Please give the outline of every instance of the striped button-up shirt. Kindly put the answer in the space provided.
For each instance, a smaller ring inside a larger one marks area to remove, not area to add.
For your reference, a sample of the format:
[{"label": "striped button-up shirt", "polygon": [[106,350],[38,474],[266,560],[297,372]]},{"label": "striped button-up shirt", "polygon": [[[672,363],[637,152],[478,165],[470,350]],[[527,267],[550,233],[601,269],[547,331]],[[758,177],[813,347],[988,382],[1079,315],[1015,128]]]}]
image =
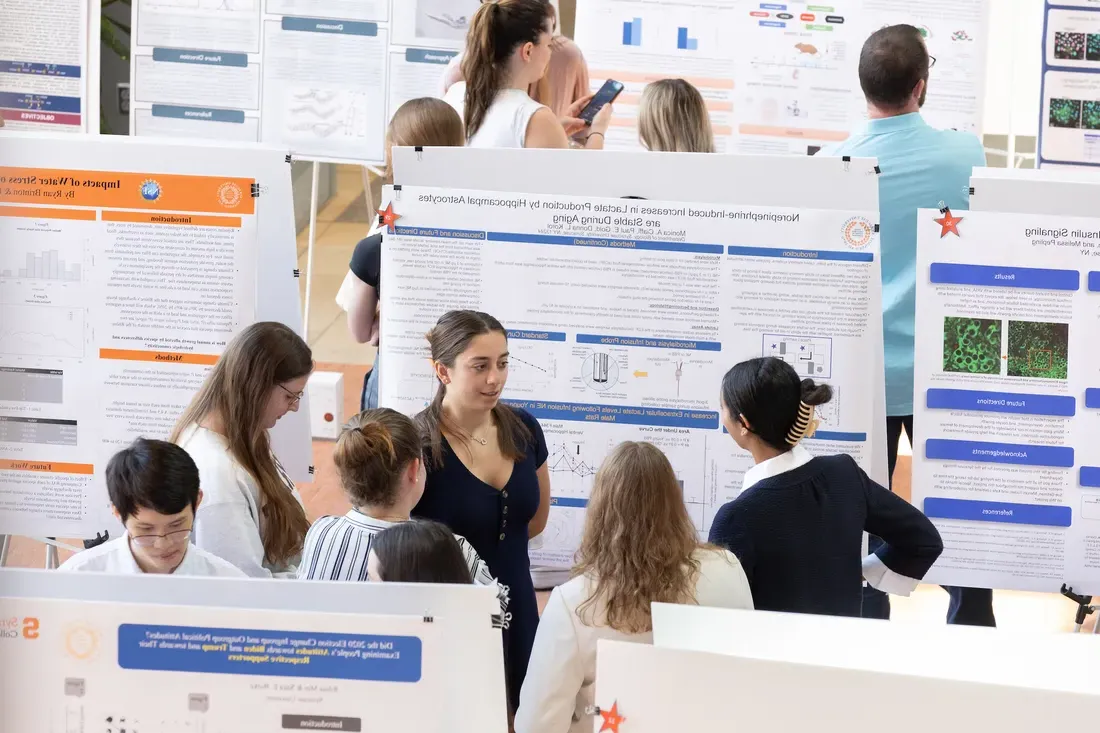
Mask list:
[{"label": "striped button-up shirt", "polygon": [[[297,577],[301,579],[339,581],[368,581],[368,559],[374,536],[397,523],[373,518],[355,509],[342,516],[326,516],[319,519],[312,525],[307,534]],[[507,628],[508,588],[497,581],[471,544],[463,536],[455,535],[469,568],[474,584],[497,587],[504,623]]]}]

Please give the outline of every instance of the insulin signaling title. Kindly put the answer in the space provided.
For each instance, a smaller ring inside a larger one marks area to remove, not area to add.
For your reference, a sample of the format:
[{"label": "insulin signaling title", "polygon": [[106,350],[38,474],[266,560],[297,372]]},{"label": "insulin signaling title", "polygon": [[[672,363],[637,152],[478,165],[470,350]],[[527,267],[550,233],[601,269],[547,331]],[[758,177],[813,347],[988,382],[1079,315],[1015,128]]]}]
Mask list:
[{"label": "insulin signaling title", "polygon": [[1078,246],[1084,242],[1090,247],[1100,240],[1100,231],[1093,231],[1078,229],[1059,228],[1055,229],[1037,228],[1026,228],[1024,233],[1026,238],[1033,240],[1032,245],[1057,246]]},{"label": "insulin signaling title", "polygon": [[531,200],[524,198],[495,198],[454,195],[424,195],[419,196],[420,202],[436,204],[456,204],[483,207],[490,206],[510,209],[555,212],[551,223],[558,226],[581,225],[595,226],[608,225],[661,228],[659,220],[643,217],[667,216],[725,220],[783,223],[798,223],[799,213],[786,213],[739,211],[730,211],[725,209],[657,206],[643,202],[603,203],[597,204],[589,203]]}]

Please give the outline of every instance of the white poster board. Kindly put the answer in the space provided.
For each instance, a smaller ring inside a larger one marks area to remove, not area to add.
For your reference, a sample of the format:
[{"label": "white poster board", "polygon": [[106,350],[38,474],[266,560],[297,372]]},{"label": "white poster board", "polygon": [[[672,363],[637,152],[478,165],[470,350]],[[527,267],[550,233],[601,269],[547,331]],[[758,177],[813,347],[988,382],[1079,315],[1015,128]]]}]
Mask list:
[{"label": "white poster board", "polygon": [[607,141],[608,148],[637,149],[637,116],[641,92],[649,82],[668,77],[682,77],[697,86],[706,101],[720,152],[812,154],[822,147],[845,139],[866,112],[858,79],[858,60],[865,38],[882,26],[905,22],[919,27],[936,62],[930,74],[929,95],[923,113],[932,125],[981,132],[990,0],[915,4],[901,0],[860,0],[835,6],[804,1],[740,5],[719,0],[578,0],[575,36],[590,66],[593,91],[610,77],[626,84],[618,101]]},{"label": "white poster board", "polygon": [[[138,436],[165,438],[233,333],[257,320],[279,320],[300,332],[289,170],[284,150],[147,144],[108,137],[87,138],[5,133],[5,165],[0,171],[0,230],[7,254],[0,264],[0,475],[5,502],[0,512],[0,533],[91,538],[112,522],[102,473],[109,457]],[[311,454],[307,403],[276,430],[275,447],[294,479],[308,479]]]},{"label": "white poster board", "polygon": [[[874,211],[837,211],[521,194],[403,186],[388,199],[401,220],[383,244],[382,293],[393,293],[382,307],[381,343],[388,369],[380,385],[380,404],[415,415],[429,404],[437,387],[423,336],[446,310],[465,308],[493,313],[509,330],[510,375],[502,398],[540,420],[548,447],[552,497],[549,523],[533,562],[568,568],[578,547],[594,473],[612,447],[629,439],[654,443],[669,457],[683,488],[685,502],[701,537],[706,537],[718,507],[739,495],[751,457],[737,449],[719,425],[719,393],[722,376],[736,361],[774,355],[791,363],[801,375],[832,384],[837,395],[808,449],[819,454],[850,453],[868,472],[885,443],[874,443],[878,417],[872,392],[863,388],[881,338],[879,258]],[[787,284],[779,294],[762,283]]]},{"label": "white poster board", "polygon": [[312,583],[304,594],[301,584],[276,581],[65,574],[41,571],[0,571],[0,638],[5,664],[0,672],[0,698],[6,726],[29,731],[216,731],[329,730],[506,731],[507,725],[501,633],[490,616],[496,606],[491,589],[468,586]]},{"label": "white poster board", "polygon": [[1094,442],[1100,405],[1092,345],[1094,328],[1100,312],[1094,293],[1100,291],[1100,274],[1093,269],[1100,241],[1100,220],[1057,215],[969,212],[952,230],[937,211],[919,212],[916,339],[928,347],[918,350],[915,368],[915,413],[923,437],[914,448],[913,500],[939,528],[946,549],[926,580],[952,585],[1057,592],[1063,582],[1083,593],[1100,592],[1100,567],[1095,560],[1100,541],[1100,461]]},{"label": "white poster board", "polygon": [[1065,726],[1100,713],[1100,696],[958,681],[853,669],[746,658],[601,640],[597,647],[596,703],[600,710],[594,721],[605,729],[625,733],[707,730],[734,720],[738,730],[764,730],[776,733],[801,733],[809,728],[822,733],[846,733],[858,719],[889,720],[891,729],[903,733],[926,732],[930,720],[948,721],[947,730],[962,731],[988,725],[1009,733],[1025,733]]},{"label": "white poster board", "polygon": [[1100,74],[1100,7],[1087,0],[1047,0],[1044,9],[1042,76],[1037,165],[1041,168],[1051,164],[1100,168]]},{"label": "white poster board", "polygon": [[[99,132],[99,98],[90,94],[89,41],[89,7],[86,0],[54,0],[47,3],[36,0],[7,0],[3,7],[3,31],[0,35],[0,117],[5,123],[5,131]],[[100,40],[95,36],[96,54]]]},{"label": "white poster board", "polygon": [[1100,198],[1100,169],[1086,167],[1058,168],[1047,166],[1040,170],[987,168],[975,169],[971,178],[970,211],[992,211],[1077,216],[1092,216],[1096,211],[1096,203]]},{"label": "white poster board", "polygon": [[745,611],[685,605],[653,603],[653,644],[660,647],[709,652],[741,657],[965,681],[1096,694],[1095,680],[1100,673],[1100,638],[1026,631],[1022,632],[956,625],[920,625],[820,615]]}]

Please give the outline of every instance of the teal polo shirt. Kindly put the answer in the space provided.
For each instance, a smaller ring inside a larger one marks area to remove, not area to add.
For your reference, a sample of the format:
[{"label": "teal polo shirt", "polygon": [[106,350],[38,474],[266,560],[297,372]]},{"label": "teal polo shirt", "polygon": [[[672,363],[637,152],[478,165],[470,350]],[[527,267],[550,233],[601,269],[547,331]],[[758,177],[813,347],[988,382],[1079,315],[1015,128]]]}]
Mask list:
[{"label": "teal polo shirt", "polygon": [[[914,341],[916,266],[917,210],[945,205],[953,211],[967,210],[969,181],[973,168],[986,165],[982,142],[974,134],[931,128],[917,112],[888,118],[869,120],[864,128],[842,143],[825,151],[826,155],[877,158],[881,173],[879,177],[883,325],[884,329],[887,416],[908,416],[914,413]],[[923,348],[940,348],[938,344],[928,343]]]}]

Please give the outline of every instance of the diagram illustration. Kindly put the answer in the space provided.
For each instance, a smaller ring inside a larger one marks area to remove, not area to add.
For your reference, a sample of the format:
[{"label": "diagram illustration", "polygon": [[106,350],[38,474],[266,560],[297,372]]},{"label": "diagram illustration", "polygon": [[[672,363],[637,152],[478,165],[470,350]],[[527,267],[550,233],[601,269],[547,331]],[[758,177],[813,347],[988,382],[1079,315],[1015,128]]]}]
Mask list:
[{"label": "diagram illustration", "polygon": [[827,379],[831,377],[832,363],[832,339],[827,337],[817,337],[771,334],[764,334],[762,355],[779,358],[792,365],[801,377]]},{"label": "diagram illustration", "polygon": [[607,391],[619,383],[619,365],[617,360],[613,355],[602,352],[595,352],[586,357],[583,363],[581,377],[587,387],[599,391]]},{"label": "diagram illustration", "polygon": [[479,4],[478,0],[463,0],[459,2],[455,0],[415,0],[417,6],[415,11],[416,35],[420,38],[444,38],[458,40],[465,39],[470,19],[477,10]]},{"label": "diagram illustration", "polygon": [[289,97],[284,124],[287,132],[293,137],[331,138],[335,136],[349,138],[365,138],[368,132],[367,97],[366,93],[343,90],[317,89],[295,89]]}]

